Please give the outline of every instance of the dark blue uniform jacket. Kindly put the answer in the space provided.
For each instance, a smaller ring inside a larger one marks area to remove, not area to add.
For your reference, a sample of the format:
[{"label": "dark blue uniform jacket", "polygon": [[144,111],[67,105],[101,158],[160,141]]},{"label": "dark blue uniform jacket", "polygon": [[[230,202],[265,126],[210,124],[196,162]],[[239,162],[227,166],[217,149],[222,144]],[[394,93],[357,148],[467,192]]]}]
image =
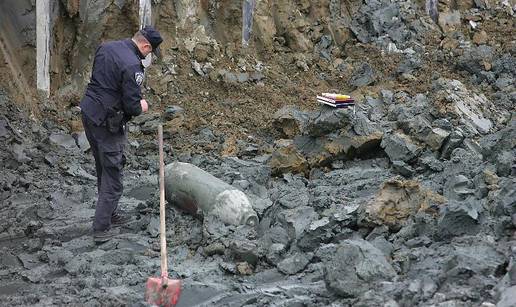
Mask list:
[{"label": "dark blue uniform jacket", "polygon": [[142,98],[140,86],[143,80],[143,67],[141,61],[144,58],[133,41],[129,39],[124,40],[107,42],[100,45],[96,51],[91,79],[86,89],[85,95],[81,101],[80,106],[83,113],[98,126],[102,125],[107,117],[118,111],[123,111],[126,119],[138,115],[142,112],[140,102]]}]

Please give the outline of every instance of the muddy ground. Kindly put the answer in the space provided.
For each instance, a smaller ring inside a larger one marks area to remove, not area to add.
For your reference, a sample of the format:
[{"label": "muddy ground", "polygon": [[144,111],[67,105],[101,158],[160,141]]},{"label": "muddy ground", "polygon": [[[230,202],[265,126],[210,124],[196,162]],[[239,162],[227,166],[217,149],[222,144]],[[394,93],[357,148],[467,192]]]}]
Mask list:
[{"label": "muddy ground", "polygon": [[[261,221],[257,227],[225,225],[212,216],[194,217],[167,206],[167,222],[170,276],[183,280],[182,306],[516,306],[516,87],[516,44],[514,34],[514,3],[507,1],[438,2],[436,14],[428,14],[425,3],[413,1],[305,1],[259,2],[250,49],[240,49],[240,6],[222,1],[198,2],[178,1],[157,3],[156,23],[167,38],[163,58],[148,69],[145,90],[152,110],[130,122],[122,205],[134,218],[113,241],[95,246],[90,233],[96,197],[94,163],[79,120],[78,104],[90,64],[86,59],[97,41],[130,34],[134,15],[130,1],[97,2],[98,19],[79,18],[83,12],[70,1],[61,1],[63,38],[74,37],[62,50],[66,57],[53,94],[48,101],[40,100],[36,111],[26,103],[6,76],[0,77],[0,229],[0,300],[3,305],[142,306],[146,278],[159,275],[157,153],[156,128],[159,122],[165,125],[165,162],[180,161],[196,165],[246,193]],[[351,94],[357,101],[356,110],[324,108],[315,102],[316,94],[334,91]],[[89,41],[75,35],[81,31],[92,34]]]}]

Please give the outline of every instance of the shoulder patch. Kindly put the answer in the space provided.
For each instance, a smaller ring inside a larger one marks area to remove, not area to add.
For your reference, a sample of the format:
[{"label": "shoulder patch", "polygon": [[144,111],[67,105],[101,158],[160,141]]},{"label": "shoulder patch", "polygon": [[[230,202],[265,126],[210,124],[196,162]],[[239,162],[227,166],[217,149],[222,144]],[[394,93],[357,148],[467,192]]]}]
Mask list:
[{"label": "shoulder patch", "polygon": [[138,85],[141,85],[143,81],[144,77],[144,74],[141,72],[136,72],[135,75],[135,80]]}]

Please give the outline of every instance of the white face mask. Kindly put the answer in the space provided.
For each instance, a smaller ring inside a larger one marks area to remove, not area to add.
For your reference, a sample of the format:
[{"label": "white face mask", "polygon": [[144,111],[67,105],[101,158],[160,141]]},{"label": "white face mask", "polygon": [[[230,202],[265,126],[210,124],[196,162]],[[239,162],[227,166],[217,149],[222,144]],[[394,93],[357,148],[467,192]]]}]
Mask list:
[{"label": "white face mask", "polygon": [[145,57],[146,58],[141,61],[143,66],[145,67],[143,68],[146,68],[150,66],[152,62],[152,54],[150,53]]}]

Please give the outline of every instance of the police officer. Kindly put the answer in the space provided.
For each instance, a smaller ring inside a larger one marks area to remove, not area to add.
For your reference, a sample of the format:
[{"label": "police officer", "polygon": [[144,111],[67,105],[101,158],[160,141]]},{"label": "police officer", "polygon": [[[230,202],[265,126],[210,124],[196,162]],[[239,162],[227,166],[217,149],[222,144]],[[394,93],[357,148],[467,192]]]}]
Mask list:
[{"label": "police officer", "polygon": [[152,52],[159,56],[159,46],[162,40],[159,32],[150,26],[146,26],[135,34],[132,39],[107,42],[100,45],[96,51],[91,78],[80,104],[84,129],[94,157],[97,177],[98,198],[93,225],[93,238],[98,243],[105,242],[118,233],[118,229],[112,227],[130,222],[131,217],[122,213],[118,208],[118,203],[123,191],[122,174],[125,161],[124,148],[127,141],[127,134],[125,123],[132,118],[148,110],[148,104],[142,96],[140,87],[143,81],[144,76],[142,60]]}]

